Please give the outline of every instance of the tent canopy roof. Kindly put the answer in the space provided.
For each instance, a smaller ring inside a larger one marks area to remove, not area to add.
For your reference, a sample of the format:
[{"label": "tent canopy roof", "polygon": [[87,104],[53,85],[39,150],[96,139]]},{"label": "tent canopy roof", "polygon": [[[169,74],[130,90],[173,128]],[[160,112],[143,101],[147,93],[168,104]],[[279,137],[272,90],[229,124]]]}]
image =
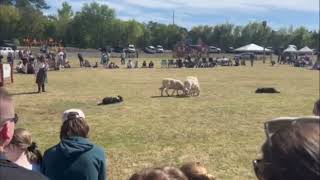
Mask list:
[{"label": "tent canopy roof", "polygon": [[311,53],[314,51],[307,46],[304,47],[299,50],[299,52],[306,53]]},{"label": "tent canopy roof", "polygon": [[298,52],[297,49],[292,46],[289,46],[288,48],[283,51],[284,52],[293,53],[297,53]]},{"label": "tent canopy roof", "polygon": [[[264,51],[264,47],[259,46],[255,44],[251,43],[251,44],[246,45],[239,48],[235,49],[235,51],[242,52],[262,52]],[[265,52],[269,52],[272,50],[265,48]]]}]

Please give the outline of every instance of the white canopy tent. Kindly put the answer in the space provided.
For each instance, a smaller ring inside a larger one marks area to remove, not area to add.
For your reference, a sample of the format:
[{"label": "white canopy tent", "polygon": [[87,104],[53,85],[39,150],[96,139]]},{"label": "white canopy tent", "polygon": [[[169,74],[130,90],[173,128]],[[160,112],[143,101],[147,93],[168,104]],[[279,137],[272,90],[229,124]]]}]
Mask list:
[{"label": "white canopy tent", "polygon": [[294,47],[292,46],[290,46],[282,52],[287,53],[298,53],[297,49]]},{"label": "white canopy tent", "polygon": [[267,52],[271,52],[271,50],[266,48],[264,50],[264,47],[259,46],[255,44],[251,43],[251,44],[246,45],[239,48],[235,49],[235,51],[240,52],[263,52],[263,51]]},{"label": "white canopy tent", "polygon": [[304,47],[299,50],[299,53],[312,54],[313,52],[314,51],[307,46]]}]

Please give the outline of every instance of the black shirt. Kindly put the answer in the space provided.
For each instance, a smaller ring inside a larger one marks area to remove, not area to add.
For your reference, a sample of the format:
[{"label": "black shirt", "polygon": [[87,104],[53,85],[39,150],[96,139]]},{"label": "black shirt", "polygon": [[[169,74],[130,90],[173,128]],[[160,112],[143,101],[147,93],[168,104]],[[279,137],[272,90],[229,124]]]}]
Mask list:
[{"label": "black shirt", "polygon": [[32,171],[26,169],[15,164],[14,163],[4,159],[0,158],[0,180],[48,180],[46,177],[39,173]]}]

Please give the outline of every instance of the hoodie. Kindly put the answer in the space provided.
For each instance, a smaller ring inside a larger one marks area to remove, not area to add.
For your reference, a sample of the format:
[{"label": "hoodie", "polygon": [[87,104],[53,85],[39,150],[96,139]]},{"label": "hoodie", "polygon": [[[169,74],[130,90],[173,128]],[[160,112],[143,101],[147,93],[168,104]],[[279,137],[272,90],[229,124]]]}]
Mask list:
[{"label": "hoodie", "polygon": [[91,143],[87,138],[77,137],[71,137],[62,139],[60,143],[54,146],[47,150],[44,154],[42,166],[42,170],[43,174],[47,176],[51,180],[106,180],[106,160],[105,155],[103,149]]}]

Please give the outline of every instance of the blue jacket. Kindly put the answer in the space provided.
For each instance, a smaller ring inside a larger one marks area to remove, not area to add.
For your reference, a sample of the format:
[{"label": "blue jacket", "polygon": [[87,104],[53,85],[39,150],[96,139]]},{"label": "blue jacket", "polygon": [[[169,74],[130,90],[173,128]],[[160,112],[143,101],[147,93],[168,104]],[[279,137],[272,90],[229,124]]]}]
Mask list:
[{"label": "blue jacket", "polygon": [[103,149],[91,143],[88,139],[80,137],[69,137],[71,138],[62,139],[60,143],[47,150],[44,154],[42,166],[42,170],[43,174],[47,176],[51,180],[106,180],[106,160],[105,155]]}]

